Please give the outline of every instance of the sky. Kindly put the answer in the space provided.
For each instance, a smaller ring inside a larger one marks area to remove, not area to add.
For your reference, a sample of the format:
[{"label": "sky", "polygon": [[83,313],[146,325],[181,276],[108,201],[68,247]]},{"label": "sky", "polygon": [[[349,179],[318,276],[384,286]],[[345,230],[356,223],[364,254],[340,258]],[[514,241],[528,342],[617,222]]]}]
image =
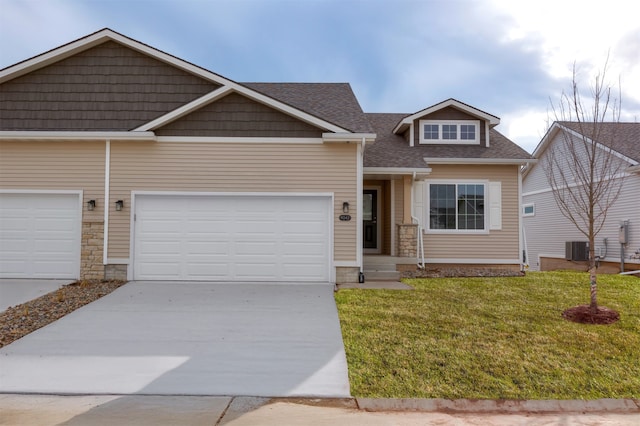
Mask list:
[{"label": "sky", "polygon": [[627,0],[210,0],[0,0],[0,70],[106,27],[238,82],[349,82],[364,111],[413,113],[452,97],[501,118],[498,130],[531,153],[546,131],[563,91],[571,91],[573,65],[584,98],[588,101],[594,77],[608,64],[605,81],[614,88],[613,95],[622,100],[621,121],[640,122],[640,3]]}]

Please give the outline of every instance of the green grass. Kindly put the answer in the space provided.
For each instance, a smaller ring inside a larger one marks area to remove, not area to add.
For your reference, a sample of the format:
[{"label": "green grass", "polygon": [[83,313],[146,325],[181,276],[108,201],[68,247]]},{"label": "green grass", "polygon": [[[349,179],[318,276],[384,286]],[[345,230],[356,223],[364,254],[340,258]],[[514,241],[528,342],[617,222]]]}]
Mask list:
[{"label": "green grass", "polygon": [[618,310],[622,319],[613,325],[583,325],[569,322],[560,317],[563,309],[589,302],[588,274],[568,272],[530,273],[524,277],[421,279],[405,280],[415,291],[367,290],[340,290],[336,298],[347,356],[352,395],[362,397],[421,398],[550,399],[640,398],[640,279],[628,276],[598,275],[599,305]]}]

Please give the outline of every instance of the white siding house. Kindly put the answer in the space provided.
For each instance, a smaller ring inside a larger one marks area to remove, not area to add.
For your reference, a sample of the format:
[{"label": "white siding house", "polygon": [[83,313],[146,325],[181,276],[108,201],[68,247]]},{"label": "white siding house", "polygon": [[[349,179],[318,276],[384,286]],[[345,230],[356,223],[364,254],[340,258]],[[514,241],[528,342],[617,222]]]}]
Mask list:
[{"label": "white siding house", "polygon": [[[571,122],[556,122],[547,133],[532,155],[540,161],[523,169],[522,194],[522,219],[525,244],[526,262],[531,270],[568,269],[586,269],[586,262],[565,260],[565,243],[575,241],[588,241],[587,237],[579,231],[577,227],[564,216],[556,204],[551,187],[547,180],[545,169],[553,148],[561,150],[566,134],[579,140],[579,125]],[[604,123],[598,144],[603,154],[614,156],[614,161],[621,164],[618,174],[611,179],[623,179],[620,195],[610,206],[602,229],[597,235],[595,245],[595,254],[600,257],[601,265],[608,265],[608,271],[613,272],[620,269],[621,260],[624,260],[625,270],[640,270],[640,123]],[[620,227],[624,223],[627,227],[627,237],[626,244],[621,244],[619,238]]]}]

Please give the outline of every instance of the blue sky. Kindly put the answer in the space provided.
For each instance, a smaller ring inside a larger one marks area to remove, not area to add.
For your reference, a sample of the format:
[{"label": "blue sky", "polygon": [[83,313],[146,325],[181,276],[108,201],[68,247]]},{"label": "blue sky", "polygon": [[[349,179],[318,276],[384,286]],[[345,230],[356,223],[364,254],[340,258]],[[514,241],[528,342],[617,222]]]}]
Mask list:
[{"label": "blue sky", "polygon": [[576,61],[581,82],[590,82],[596,70],[601,69],[609,52],[609,81],[622,89],[623,121],[640,121],[640,22],[637,18],[640,7],[627,0],[592,1],[556,0],[520,1],[506,0],[119,0],[0,0],[0,69],[106,27],[239,82],[264,81],[285,82],[350,82],[365,112],[414,112],[451,97],[501,117],[500,131],[531,152],[546,130],[551,101],[556,102],[562,91],[570,88],[572,64]]}]

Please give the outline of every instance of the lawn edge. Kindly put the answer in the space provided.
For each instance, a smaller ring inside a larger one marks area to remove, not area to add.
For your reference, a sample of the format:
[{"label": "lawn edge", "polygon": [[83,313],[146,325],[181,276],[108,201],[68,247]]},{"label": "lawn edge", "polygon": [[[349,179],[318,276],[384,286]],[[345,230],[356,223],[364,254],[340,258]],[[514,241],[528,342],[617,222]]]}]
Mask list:
[{"label": "lawn edge", "polygon": [[399,411],[410,412],[476,413],[581,413],[640,413],[640,399],[610,399],[606,398],[593,400],[505,400],[451,399],[389,398],[355,398],[359,409],[364,411],[379,412]]}]

